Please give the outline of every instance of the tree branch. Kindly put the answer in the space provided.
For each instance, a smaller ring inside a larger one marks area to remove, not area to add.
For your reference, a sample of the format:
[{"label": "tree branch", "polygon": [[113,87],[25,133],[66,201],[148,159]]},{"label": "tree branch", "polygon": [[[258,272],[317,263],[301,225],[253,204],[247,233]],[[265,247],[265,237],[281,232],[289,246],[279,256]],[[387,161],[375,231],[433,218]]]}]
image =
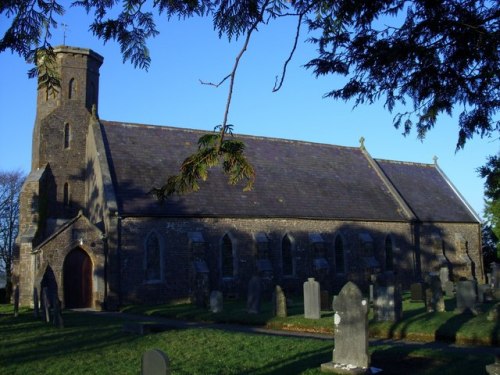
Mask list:
[{"label": "tree branch", "polygon": [[299,14],[298,19],[295,37],[293,47],[288,58],[285,62],[283,66],[281,77],[279,84],[277,86],[278,80],[278,76],[276,76],[276,80],[272,92],[277,92],[282,87],[286,74],[287,67],[293,56],[295,52],[300,34],[301,24],[302,24],[302,20],[304,13],[300,13],[302,14]]}]

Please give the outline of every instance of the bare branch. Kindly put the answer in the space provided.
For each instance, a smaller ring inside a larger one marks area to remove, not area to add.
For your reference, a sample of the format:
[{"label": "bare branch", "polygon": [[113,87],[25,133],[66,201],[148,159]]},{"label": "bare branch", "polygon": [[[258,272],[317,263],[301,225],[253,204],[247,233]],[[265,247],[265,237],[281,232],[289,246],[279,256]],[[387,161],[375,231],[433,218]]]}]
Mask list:
[{"label": "bare branch", "polygon": [[211,82],[202,81],[200,78],[199,81],[202,85],[206,85],[213,86],[217,88],[221,86],[229,77],[230,79],[230,74],[227,75],[227,76],[223,78],[220,82],[216,84]]},{"label": "bare branch", "polygon": [[282,87],[286,74],[287,67],[293,56],[295,52],[300,34],[301,24],[302,24],[302,20],[304,13],[300,13],[298,17],[298,21],[296,31],[293,47],[288,58],[285,62],[283,66],[281,77],[279,84],[277,86],[278,80],[278,76],[276,76],[276,81],[273,89],[272,92],[276,92],[277,91]]}]

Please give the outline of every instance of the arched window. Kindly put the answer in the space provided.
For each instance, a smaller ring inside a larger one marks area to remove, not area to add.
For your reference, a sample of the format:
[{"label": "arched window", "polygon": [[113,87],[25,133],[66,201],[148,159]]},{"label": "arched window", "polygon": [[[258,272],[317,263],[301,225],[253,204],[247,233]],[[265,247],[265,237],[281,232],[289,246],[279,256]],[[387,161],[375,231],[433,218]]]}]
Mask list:
[{"label": "arched window", "polygon": [[393,247],[392,240],[390,236],[387,236],[385,242],[385,265],[386,271],[392,271],[394,266],[393,263],[394,262],[393,255]]},{"label": "arched window", "polygon": [[233,245],[231,240],[228,234],[225,234],[222,239],[221,250],[221,270],[223,278],[230,278],[234,277],[234,260]]},{"label": "arched window", "polygon": [[63,203],[65,207],[69,207],[70,205],[70,195],[69,184],[67,183],[65,183],[63,189]]},{"label": "arched window", "polygon": [[68,85],[68,99],[72,99],[76,98],[76,82],[74,78],[71,78]]},{"label": "arched window", "polygon": [[151,232],[147,238],[145,246],[145,256],[144,261],[145,281],[160,281],[163,279],[162,270],[162,256],[160,240],[158,236],[155,232]]},{"label": "arched window", "polygon": [[339,274],[344,274],[346,270],[345,264],[345,260],[344,245],[342,238],[339,234],[336,238],[335,241],[335,259],[336,273]]},{"label": "arched window", "polygon": [[283,276],[293,276],[294,272],[293,261],[293,251],[292,242],[288,234],[283,237],[282,242],[282,268]]},{"label": "arched window", "polygon": [[68,149],[70,146],[71,135],[70,134],[70,127],[69,123],[65,123],[64,126],[64,149]]}]

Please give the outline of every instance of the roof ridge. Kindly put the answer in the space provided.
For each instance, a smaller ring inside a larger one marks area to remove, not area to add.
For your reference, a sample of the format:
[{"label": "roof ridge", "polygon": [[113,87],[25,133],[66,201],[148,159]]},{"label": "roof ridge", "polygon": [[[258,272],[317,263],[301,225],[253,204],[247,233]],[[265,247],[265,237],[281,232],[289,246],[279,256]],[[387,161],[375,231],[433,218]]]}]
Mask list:
[{"label": "roof ridge", "polygon": [[378,158],[374,158],[375,161],[380,162],[386,162],[396,164],[402,164],[409,165],[422,166],[433,167],[437,164],[433,163],[414,162],[408,161],[404,161],[388,159]]},{"label": "roof ridge", "polygon": [[[308,141],[275,137],[262,136],[246,134],[236,133],[233,136],[247,139],[264,140],[291,143],[305,144],[312,145],[322,145],[330,147],[359,150],[359,146],[349,146],[332,144],[328,143]],[[117,126],[121,125],[125,126],[161,129],[165,130],[176,131],[184,131],[190,133],[201,133],[212,132],[212,130],[205,129],[183,128],[176,126],[147,124],[126,122],[120,121],[112,121],[104,120],[100,119],[100,122],[104,125],[108,124],[113,126]]]}]

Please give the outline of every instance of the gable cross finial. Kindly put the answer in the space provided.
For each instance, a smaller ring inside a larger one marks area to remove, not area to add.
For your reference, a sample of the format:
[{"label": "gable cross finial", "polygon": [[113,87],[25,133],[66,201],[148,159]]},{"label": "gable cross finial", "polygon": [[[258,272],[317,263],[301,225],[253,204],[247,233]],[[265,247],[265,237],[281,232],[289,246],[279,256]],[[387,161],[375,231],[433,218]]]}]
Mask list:
[{"label": "gable cross finial", "polygon": [[434,164],[437,165],[438,163],[438,157],[435,155],[433,158]]},{"label": "gable cross finial", "polygon": [[365,144],[364,146],[365,138],[362,136],[359,140],[360,144],[360,148],[363,150],[365,150]]}]

